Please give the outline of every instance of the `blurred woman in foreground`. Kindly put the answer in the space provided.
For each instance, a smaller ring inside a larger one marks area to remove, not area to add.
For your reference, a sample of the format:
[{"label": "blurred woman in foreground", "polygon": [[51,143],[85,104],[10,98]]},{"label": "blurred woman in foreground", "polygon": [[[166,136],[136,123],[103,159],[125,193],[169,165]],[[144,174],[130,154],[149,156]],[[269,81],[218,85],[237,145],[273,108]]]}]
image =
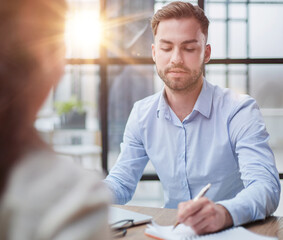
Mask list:
[{"label": "blurred woman in foreground", "polygon": [[53,152],[40,138],[34,128],[34,123],[36,115],[52,88],[56,85],[64,70],[64,29],[66,6],[64,0],[10,0],[0,3],[0,135],[0,239],[22,240],[45,239],[109,239],[109,234],[107,224],[107,203],[109,199],[108,193],[100,181],[98,174],[81,169],[72,163],[57,159]]}]

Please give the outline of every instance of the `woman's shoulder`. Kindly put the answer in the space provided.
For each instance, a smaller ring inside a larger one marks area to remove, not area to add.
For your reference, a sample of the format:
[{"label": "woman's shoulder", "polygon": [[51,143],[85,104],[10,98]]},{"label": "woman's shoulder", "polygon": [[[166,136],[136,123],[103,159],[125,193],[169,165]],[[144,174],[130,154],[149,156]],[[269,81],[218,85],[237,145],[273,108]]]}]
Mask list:
[{"label": "woman's shoulder", "polygon": [[94,185],[101,180],[102,176],[100,172],[86,170],[69,159],[60,158],[51,151],[47,150],[41,150],[28,153],[23,158],[13,170],[10,177],[7,191],[11,190],[13,192],[24,191],[26,196],[30,195],[39,194],[44,195],[44,191],[53,192],[51,193],[60,195],[72,189],[82,182],[91,181]]},{"label": "woman's shoulder", "polygon": [[[35,234],[48,239],[57,234],[64,232],[68,229],[67,233],[74,230],[69,227],[71,222],[76,218],[80,219],[87,212],[91,212],[95,213],[98,208],[105,209],[110,200],[110,194],[102,182],[102,174],[94,171],[89,171],[84,169],[78,165],[67,159],[58,158],[53,152],[45,150],[43,151],[38,151],[26,154],[17,167],[13,171],[1,204],[2,212],[13,213],[8,218],[15,223],[22,226],[18,226],[29,234]],[[80,229],[84,229],[86,235],[94,231],[93,226],[88,226],[88,221],[84,221],[83,225],[81,221],[76,222],[81,225]],[[28,226],[34,226],[32,231]],[[93,216],[98,214],[92,214]]]}]

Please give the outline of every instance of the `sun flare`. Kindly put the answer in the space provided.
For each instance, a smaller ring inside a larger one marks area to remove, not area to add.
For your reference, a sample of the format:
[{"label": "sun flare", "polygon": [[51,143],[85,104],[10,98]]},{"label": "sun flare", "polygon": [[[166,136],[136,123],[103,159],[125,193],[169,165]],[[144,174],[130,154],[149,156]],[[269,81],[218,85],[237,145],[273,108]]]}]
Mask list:
[{"label": "sun flare", "polygon": [[92,57],[91,55],[98,51],[99,51],[99,47],[101,39],[102,33],[102,25],[99,20],[99,17],[97,11],[91,10],[85,10],[81,11],[77,11],[71,14],[68,18],[66,25],[66,41],[69,46],[70,44],[74,54],[77,55]]}]

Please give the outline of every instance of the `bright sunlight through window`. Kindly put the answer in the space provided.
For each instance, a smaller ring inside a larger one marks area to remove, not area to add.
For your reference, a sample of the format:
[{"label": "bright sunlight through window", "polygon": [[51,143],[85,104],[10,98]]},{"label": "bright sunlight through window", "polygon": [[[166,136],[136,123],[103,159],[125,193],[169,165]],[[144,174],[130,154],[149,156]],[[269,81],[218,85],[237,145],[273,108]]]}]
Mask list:
[{"label": "bright sunlight through window", "polygon": [[70,13],[67,19],[66,28],[66,42],[68,47],[67,58],[93,58],[98,56],[99,49],[99,45],[101,40],[102,30],[101,24],[99,20],[98,12],[93,10],[80,10],[82,11],[77,11]]}]

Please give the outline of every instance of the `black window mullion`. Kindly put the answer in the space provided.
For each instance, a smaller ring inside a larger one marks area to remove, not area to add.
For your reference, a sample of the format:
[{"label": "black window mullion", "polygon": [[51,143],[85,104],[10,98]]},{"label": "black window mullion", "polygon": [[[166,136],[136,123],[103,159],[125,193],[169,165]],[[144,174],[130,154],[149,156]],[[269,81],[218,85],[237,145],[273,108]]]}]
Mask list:
[{"label": "black window mullion", "polygon": [[[100,90],[99,92],[100,96],[100,100],[99,104],[100,108],[100,125],[101,129],[102,145],[102,168],[107,174],[108,170],[108,91],[107,70],[107,50],[105,46],[101,43],[100,44]],[[100,0],[100,21],[105,24],[106,18],[106,0]],[[105,34],[104,28],[103,27],[102,34],[102,39],[104,38]]]}]

